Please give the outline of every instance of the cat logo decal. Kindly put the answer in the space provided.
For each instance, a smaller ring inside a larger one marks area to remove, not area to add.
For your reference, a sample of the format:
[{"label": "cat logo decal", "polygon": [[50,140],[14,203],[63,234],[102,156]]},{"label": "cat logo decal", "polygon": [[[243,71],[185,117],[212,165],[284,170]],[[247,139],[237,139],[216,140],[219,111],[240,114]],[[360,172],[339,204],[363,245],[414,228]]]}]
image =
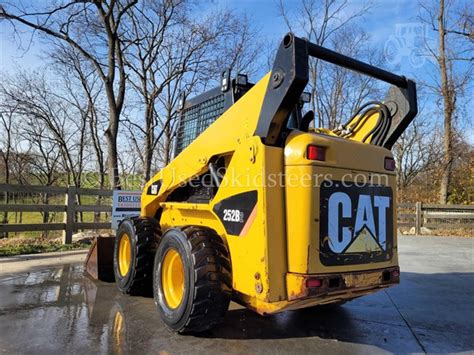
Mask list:
[{"label": "cat logo decal", "polygon": [[320,258],[323,264],[328,265],[354,264],[385,261],[391,257],[393,244],[393,196],[391,188],[386,186],[345,184],[335,181],[326,181],[321,188],[320,243]]}]

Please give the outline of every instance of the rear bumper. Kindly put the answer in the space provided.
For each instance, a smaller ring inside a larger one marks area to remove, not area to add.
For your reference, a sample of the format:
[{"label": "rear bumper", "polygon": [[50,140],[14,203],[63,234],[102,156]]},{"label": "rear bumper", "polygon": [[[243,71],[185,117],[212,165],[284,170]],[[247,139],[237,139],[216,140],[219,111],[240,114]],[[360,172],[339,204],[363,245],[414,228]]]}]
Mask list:
[{"label": "rear bumper", "polygon": [[[234,301],[262,315],[271,314],[289,310],[293,310],[320,305],[335,303],[353,299],[365,295],[371,294],[379,290],[398,284],[400,280],[399,266],[366,271],[346,273],[316,274],[303,274],[287,273],[286,277],[288,293],[288,299],[275,302],[268,302],[234,291]],[[320,280],[320,285],[314,288],[315,280]]]},{"label": "rear bumper", "polygon": [[335,298],[335,302],[339,299],[355,298],[358,293],[367,293],[367,291],[391,286],[400,283],[400,277],[399,266],[394,267],[365,271],[346,273],[316,274],[303,274],[287,273],[287,284],[288,300],[292,301],[310,298],[313,299],[319,299],[324,303],[324,301]]}]

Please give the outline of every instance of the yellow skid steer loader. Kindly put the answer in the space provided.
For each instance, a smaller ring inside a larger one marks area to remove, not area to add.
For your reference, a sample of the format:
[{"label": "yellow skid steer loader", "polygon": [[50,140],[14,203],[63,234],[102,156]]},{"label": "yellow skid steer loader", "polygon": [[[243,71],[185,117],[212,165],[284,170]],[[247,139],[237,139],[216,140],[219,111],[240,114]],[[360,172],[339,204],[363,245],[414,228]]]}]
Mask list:
[{"label": "yellow skid steer loader", "polygon": [[[138,294],[152,289],[158,310],[167,328],[180,333],[199,332],[209,329],[222,321],[231,300],[263,315],[326,304],[338,304],[399,283],[396,223],[396,186],[395,165],[390,149],[417,113],[416,88],[413,81],[321,47],[288,33],[278,49],[272,70],[256,84],[251,84],[243,74],[231,79],[228,71],[223,72],[221,86],[182,103],[175,147],[176,157],[147,183],[142,193],[140,217],[123,220],[116,234],[114,261],[115,282],[123,293]],[[367,103],[345,124],[334,130],[309,127],[315,116],[312,111],[303,114],[309,57],[315,57],[392,84],[384,100]]]}]

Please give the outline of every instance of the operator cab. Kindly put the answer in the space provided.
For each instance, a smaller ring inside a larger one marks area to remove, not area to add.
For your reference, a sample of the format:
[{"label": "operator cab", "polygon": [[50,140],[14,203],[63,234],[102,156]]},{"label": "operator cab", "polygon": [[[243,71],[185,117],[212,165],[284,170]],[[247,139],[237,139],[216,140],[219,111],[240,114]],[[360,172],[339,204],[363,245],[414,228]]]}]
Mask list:
[{"label": "operator cab", "polygon": [[[180,115],[176,137],[174,153],[175,158],[182,151],[192,142],[208,127],[228,109],[253,87],[254,83],[249,82],[246,74],[239,73],[235,78],[230,78],[230,70],[225,70],[221,76],[221,86],[212,89],[190,99],[185,99],[183,94],[179,105]],[[307,111],[304,115],[302,111],[304,104],[310,102],[310,93],[304,92],[301,96],[299,102],[292,111],[288,119],[286,134],[281,135],[286,137],[294,128],[304,132],[308,131],[310,123],[314,120],[314,111]]]},{"label": "operator cab", "polygon": [[175,153],[175,157],[182,151],[192,142],[208,127],[228,109],[253,87],[254,83],[249,83],[247,75],[239,73],[236,77],[231,79],[230,74],[230,70],[225,70],[221,76],[221,85],[186,101],[183,94],[180,104],[180,117],[176,134]]}]

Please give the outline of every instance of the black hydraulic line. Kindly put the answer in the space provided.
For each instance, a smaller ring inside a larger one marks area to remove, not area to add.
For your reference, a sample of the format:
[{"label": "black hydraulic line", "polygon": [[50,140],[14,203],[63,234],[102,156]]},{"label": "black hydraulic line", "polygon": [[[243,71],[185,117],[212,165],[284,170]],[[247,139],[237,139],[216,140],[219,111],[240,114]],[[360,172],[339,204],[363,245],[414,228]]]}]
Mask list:
[{"label": "black hydraulic line", "polygon": [[364,142],[371,136],[372,136],[371,140],[371,144],[378,145],[382,144],[387,134],[390,127],[391,119],[387,106],[379,102],[377,107],[371,109],[379,113],[379,118],[377,123],[372,130],[368,132],[362,141]]},{"label": "black hydraulic line", "polygon": [[392,118],[389,111],[388,106],[384,105],[383,104],[382,109],[384,112],[384,117],[385,117],[384,121],[384,125],[380,136],[377,142],[377,145],[382,145],[385,141],[391,126]]},{"label": "black hydraulic line", "polygon": [[346,56],[336,52],[307,41],[307,47],[309,55],[348,69],[362,73],[375,78],[389,83],[398,87],[405,88],[407,87],[407,81],[405,77],[394,74],[380,68],[371,65]]},{"label": "black hydraulic line", "polygon": [[[359,117],[354,125],[351,125],[349,131],[350,129],[350,132],[347,136],[352,134],[352,132],[357,131],[357,130],[362,122],[368,119],[371,114],[375,111],[376,111],[374,107],[370,107],[363,111],[362,113],[358,112]],[[378,120],[375,126],[376,127],[378,126],[380,118],[380,116],[379,115]]]},{"label": "black hydraulic line", "polygon": [[384,116],[383,122],[383,126],[382,126],[380,135],[377,138],[376,144],[379,145],[383,145],[383,141],[384,142],[389,131],[391,126],[391,122],[392,118],[390,112],[388,108],[384,103],[380,106]]},{"label": "black hydraulic line", "polygon": [[[349,121],[342,125],[341,124],[341,129],[336,130],[335,133],[340,135],[343,137],[347,137],[357,130],[362,121],[366,119],[371,115],[377,113],[378,115],[377,121],[373,128],[366,134],[362,140],[362,142],[366,142],[371,136],[371,144],[378,145],[382,145],[386,138],[391,126],[391,118],[390,112],[387,106],[381,102],[377,101],[371,101],[364,104],[357,109]],[[343,130],[349,130],[346,132]]]},{"label": "black hydraulic line", "polygon": [[366,118],[366,116],[369,112],[373,110],[373,108],[372,107],[366,110],[362,113],[361,112],[367,107],[373,105],[380,105],[382,104],[378,101],[370,101],[366,103],[359,107],[349,120],[344,124],[343,123],[341,128],[346,129],[349,124],[353,121],[355,117],[359,116],[355,124],[352,124],[350,128],[351,132],[355,130],[360,123],[362,119]]},{"label": "black hydraulic line", "polygon": [[367,111],[367,114],[372,112],[374,111],[378,113],[378,117],[376,125],[366,134],[362,140],[362,142],[364,142],[365,143],[367,139],[371,136],[372,136],[371,143],[375,144],[375,136],[379,131],[381,126],[381,122],[383,122],[383,116],[379,109],[375,108],[372,108]]}]

